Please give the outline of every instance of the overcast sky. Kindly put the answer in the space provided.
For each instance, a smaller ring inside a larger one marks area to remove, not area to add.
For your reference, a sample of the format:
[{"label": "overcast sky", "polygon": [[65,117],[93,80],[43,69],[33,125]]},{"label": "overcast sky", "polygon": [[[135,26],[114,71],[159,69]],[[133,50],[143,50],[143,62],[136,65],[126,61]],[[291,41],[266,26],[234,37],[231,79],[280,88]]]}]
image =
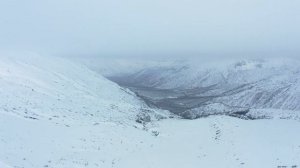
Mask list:
[{"label": "overcast sky", "polygon": [[262,56],[291,56],[300,57],[300,0],[294,0],[175,0],[0,0],[0,50],[21,50],[37,52],[52,55],[93,55],[105,57],[112,56],[145,56],[152,57],[175,56]]}]

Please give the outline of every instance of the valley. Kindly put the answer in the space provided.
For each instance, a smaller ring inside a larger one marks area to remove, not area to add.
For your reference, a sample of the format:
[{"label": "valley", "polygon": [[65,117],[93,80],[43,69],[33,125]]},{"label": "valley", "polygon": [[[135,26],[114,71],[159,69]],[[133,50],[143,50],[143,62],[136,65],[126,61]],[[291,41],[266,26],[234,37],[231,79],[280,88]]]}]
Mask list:
[{"label": "valley", "polygon": [[[0,168],[68,168],[72,167],[87,168],[135,168],[175,168],[186,167],[190,168],[207,167],[249,168],[258,167],[283,167],[294,168],[300,166],[300,137],[297,132],[300,128],[300,120],[297,103],[297,92],[291,93],[283,89],[279,90],[285,83],[275,82],[281,85],[267,88],[272,91],[275,87],[276,92],[264,93],[259,93],[260,97],[256,96],[261,90],[266,90],[266,86],[254,92],[253,88],[263,87],[266,83],[252,82],[240,85],[211,84],[194,87],[188,87],[189,80],[184,81],[187,85],[179,87],[170,87],[175,84],[173,80],[167,80],[169,87],[157,84],[167,84],[150,78],[156,85],[150,82],[145,82],[145,78],[129,77],[125,75],[118,78],[104,77],[96,71],[82,64],[73,62],[67,59],[35,55],[11,56],[3,55],[0,60]],[[278,101],[277,96],[284,93],[295,99],[288,98],[289,103],[286,109],[287,101],[276,108],[274,101]],[[242,94],[255,96],[250,100],[259,100],[248,106],[244,104],[248,97],[243,97]],[[289,89],[296,88],[298,79],[294,78],[293,85],[289,84]],[[232,100],[237,96],[244,101]],[[265,101],[265,107],[259,104]],[[276,98],[271,100],[269,94]]]},{"label": "valley", "polygon": [[[299,87],[300,83],[300,69],[298,66],[294,67],[288,63],[276,64],[265,61],[247,60],[249,61],[234,62],[220,68],[210,69],[212,68],[201,68],[189,63],[175,64],[149,67],[135,72],[121,75],[114,75],[108,76],[108,79],[136,93],[137,96],[141,98],[150,106],[169,111],[185,119],[194,119],[204,117],[211,115],[226,115],[246,119],[261,119],[265,117],[252,115],[251,112],[257,109],[278,109],[285,110],[300,111],[299,101],[300,101]],[[266,119],[271,116],[265,116]]]}]

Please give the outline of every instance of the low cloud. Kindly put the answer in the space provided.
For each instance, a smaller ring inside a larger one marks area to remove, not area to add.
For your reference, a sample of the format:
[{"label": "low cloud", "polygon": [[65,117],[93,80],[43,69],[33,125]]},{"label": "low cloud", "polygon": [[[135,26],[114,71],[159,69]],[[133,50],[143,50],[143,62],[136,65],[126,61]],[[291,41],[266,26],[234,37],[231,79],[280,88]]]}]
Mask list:
[{"label": "low cloud", "polygon": [[13,0],[0,2],[0,50],[29,51],[48,55],[116,57],[145,57],[149,58],[158,57],[211,57],[215,58],[222,57],[273,57],[286,56],[299,57],[300,31],[300,25],[299,21],[300,15],[300,1],[292,0],[285,1],[279,0],[267,0],[263,1],[255,0],[240,1],[236,0],[214,0],[210,1],[196,0],[181,1],[177,0],[154,0],[150,1],[130,0],[126,1],[118,0],[113,1],[103,0],[46,0],[42,1],[32,0],[22,1]]}]

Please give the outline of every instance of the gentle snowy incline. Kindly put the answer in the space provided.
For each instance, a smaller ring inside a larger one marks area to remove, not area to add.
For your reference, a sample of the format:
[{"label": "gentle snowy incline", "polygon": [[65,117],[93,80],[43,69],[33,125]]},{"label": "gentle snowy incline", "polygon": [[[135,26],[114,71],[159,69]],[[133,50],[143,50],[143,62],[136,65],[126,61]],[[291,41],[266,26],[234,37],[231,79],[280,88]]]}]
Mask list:
[{"label": "gentle snowy incline", "polygon": [[[239,167],[246,168],[261,167],[270,168],[280,166],[286,166],[290,168],[295,165],[299,167],[300,163],[300,137],[297,133],[300,128],[299,122],[288,120],[263,120],[247,121],[234,118],[219,116],[212,117],[193,120],[165,120],[160,123],[158,130],[160,133],[156,141],[148,142],[154,144],[149,147],[145,146],[140,153],[128,156],[130,159],[122,160],[120,165],[130,165],[127,167],[144,167],[155,168],[160,167],[164,168],[181,167],[195,168],[198,167],[211,167],[216,168],[221,167],[226,168]],[[137,160],[132,163],[131,160]]]},{"label": "gentle snowy incline", "polygon": [[[264,120],[248,121],[227,117],[211,117],[203,119],[193,120],[164,120],[157,125],[152,127],[147,131],[130,127],[125,127],[110,123],[101,123],[97,125],[75,126],[67,127],[44,122],[27,120],[13,116],[1,114],[0,121],[0,146],[1,150],[0,155],[0,160],[12,166],[30,168],[50,167],[55,168],[83,167],[94,168],[101,167],[132,168],[176,168],[185,167],[189,168],[206,167],[222,167],[227,168],[238,167],[245,168],[286,166],[290,168],[295,165],[300,166],[300,136],[296,133],[300,128],[299,122],[288,120]],[[153,133],[159,133],[156,137]]]},{"label": "gentle snowy incline", "polygon": [[0,113],[0,160],[13,167],[37,168],[46,167],[59,168],[82,167],[96,168],[97,167],[110,167],[121,158],[126,156],[128,153],[137,152],[138,149],[143,147],[143,144],[141,144],[142,138],[148,137],[152,136],[144,131],[132,127],[122,126],[116,123],[112,123],[108,122],[88,125],[72,125],[67,127],[61,124],[55,124],[48,122],[44,122],[36,120],[29,120],[11,115]]}]

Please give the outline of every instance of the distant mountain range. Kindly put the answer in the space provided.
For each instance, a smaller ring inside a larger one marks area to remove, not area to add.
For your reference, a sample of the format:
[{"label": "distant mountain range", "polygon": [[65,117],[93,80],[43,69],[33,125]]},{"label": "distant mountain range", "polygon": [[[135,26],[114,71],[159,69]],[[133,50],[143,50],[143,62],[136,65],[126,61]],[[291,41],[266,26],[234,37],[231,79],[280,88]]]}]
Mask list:
[{"label": "distant mountain range", "polygon": [[[194,114],[196,109],[214,103],[221,103],[227,107],[238,108],[238,112],[240,108],[251,109],[278,109],[300,111],[300,64],[298,60],[284,59],[277,59],[275,60],[249,60],[226,62],[210,62],[204,63],[200,61],[189,61],[177,62],[168,65],[148,67],[126,75],[113,75],[108,78],[124,86],[152,88],[168,91],[172,90],[178,94],[172,97],[168,96],[159,99],[160,102],[170,102],[176,104],[178,108],[183,107],[187,107],[183,110],[175,112],[185,114],[193,108]],[[182,100],[193,99],[192,106],[190,101],[181,101]],[[153,100],[153,97],[141,94],[145,96]],[[177,102],[180,101],[181,105]]]}]

